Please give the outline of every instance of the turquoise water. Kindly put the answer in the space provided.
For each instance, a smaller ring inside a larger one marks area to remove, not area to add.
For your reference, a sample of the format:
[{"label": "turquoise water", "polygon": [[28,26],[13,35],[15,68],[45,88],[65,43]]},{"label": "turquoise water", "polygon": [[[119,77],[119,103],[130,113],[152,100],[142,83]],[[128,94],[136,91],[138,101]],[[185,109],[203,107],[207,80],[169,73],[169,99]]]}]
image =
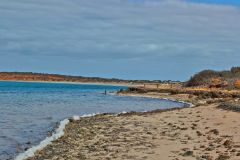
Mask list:
[{"label": "turquoise water", "polygon": [[95,113],[103,113],[107,112],[118,113],[124,111],[147,111],[160,108],[163,109],[177,107],[183,107],[182,103],[165,100],[150,98],[135,97],[107,95],[102,94],[105,90],[110,91],[116,91],[120,89],[126,89],[127,86],[95,85],[80,84],[48,83],[26,82],[16,82],[0,81],[0,116],[1,114],[0,123],[0,157],[13,157],[20,152],[23,152],[24,147],[30,147],[37,144],[47,136],[49,136],[49,131],[53,129],[57,123],[66,118],[72,117],[74,115],[81,115]]}]

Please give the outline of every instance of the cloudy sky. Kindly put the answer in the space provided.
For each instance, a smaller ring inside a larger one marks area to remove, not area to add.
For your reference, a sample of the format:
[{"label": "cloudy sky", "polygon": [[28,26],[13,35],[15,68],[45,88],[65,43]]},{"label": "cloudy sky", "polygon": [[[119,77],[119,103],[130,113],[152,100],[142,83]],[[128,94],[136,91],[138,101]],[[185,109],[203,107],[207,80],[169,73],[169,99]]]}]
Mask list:
[{"label": "cloudy sky", "polygon": [[111,78],[134,79],[187,80],[191,75],[204,69],[212,69],[223,70],[228,69],[232,66],[240,66],[240,4],[239,0],[20,0],[0,0],[0,71],[25,71],[87,76],[95,76]]}]

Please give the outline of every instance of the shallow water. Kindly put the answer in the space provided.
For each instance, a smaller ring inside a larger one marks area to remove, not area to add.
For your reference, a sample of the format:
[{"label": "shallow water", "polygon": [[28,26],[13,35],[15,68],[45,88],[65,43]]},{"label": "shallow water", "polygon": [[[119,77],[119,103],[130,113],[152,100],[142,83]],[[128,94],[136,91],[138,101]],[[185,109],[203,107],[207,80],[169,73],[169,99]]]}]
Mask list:
[{"label": "shallow water", "polygon": [[[147,111],[160,108],[163,109],[177,107],[182,107],[184,103],[180,103],[171,101],[152,98],[134,97],[122,96],[106,95],[102,94],[105,90],[110,91],[116,91],[122,88],[124,89],[128,87],[126,86],[96,85],[78,84],[54,83],[22,82],[14,82],[0,81],[0,116],[1,114],[0,123],[0,157],[14,157],[26,147],[30,147],[37,144],[47,136],[50,134],[47,132],[54,128],[58,122],[66,118],[71,117],[74,115],[81,115],[93,113],[102,113],[107,112],[118,113],[124,111]],[[25,143],[30,142],[30,145]]]}]

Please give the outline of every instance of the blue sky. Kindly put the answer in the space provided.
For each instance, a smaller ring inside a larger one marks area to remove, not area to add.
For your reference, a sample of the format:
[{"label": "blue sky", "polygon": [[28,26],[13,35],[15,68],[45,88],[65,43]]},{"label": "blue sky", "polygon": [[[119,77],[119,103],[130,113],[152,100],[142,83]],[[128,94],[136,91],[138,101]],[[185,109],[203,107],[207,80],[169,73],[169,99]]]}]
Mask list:
[{"label": "blue sky", "polygon": [[240,6],[240,1],[238,0],[189,0],[187,1],[194,2],[199,2],[203,3],[218,4],[227,5]]},{"label": "blue sky", "polygon": [[43,0],[39,1],[35,0],[0,0],[0,67],[1,71],[23,71],[52,73],[113,78],[134,79],[187,80],[191,75],[204,69],[212,69],[223,70],[228,69],[232,66],[239,66],[240,52],[240,11],[239,2],[232,0],[226,0],[229,4],[224,4],[225,1],[217,0],[200,0],[146,0],[142,1],[130,0]]}]

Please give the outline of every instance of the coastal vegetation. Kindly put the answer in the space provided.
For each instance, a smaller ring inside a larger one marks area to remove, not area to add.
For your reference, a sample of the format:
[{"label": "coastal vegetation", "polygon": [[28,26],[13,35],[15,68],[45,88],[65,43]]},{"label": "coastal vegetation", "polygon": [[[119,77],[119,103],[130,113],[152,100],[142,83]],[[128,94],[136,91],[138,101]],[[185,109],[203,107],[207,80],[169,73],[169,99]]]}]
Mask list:
[{"label": "coastal vegetation", "polygon": [[176,83],[170,82],[166,85],[160,84],[156,87],[152,86],[151,87],[147,86],[136,86],[130,87],[125,90],[120,90],[117,94],[133,94],[140,95],[142,94],[150,96],[155,96],[163,98],[168,97],[172,99],[188,102],[196,105],[209,104],[215,103],[219,104],[219,108],[227,110],[240,111],[240,67],[233,67],[228,71],[224,71],[204,70],[198,73],[191,77],[188,81],[180,83]]},{"label": "coastal vegetation", "polygon": [[218,88],[229,89],[227,90],[236,89],[240,89],[240,67],[232,67],[231,70],[227,71],[223,71],[205,70],[200,72],[191,77],[189,81],[186,82],[186,87],[201,87]]},{"label": "coastal vegetation", "polygon": [[232,101],[226,101],[228,102],[224,102],[219,105],[218,104],[218,108],[225,109],[226,110],[230,110],[238,112],[240,112],[240,102]]}]

